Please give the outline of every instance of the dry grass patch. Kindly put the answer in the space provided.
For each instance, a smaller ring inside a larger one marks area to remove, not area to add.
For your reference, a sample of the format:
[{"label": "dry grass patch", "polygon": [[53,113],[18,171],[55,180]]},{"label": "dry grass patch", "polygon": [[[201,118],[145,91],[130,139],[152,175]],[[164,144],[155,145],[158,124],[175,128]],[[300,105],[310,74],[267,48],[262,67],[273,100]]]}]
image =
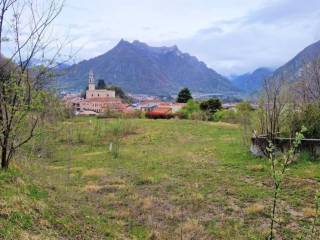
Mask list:
[{"label": "dry grass patch", "polygon": [[83,188],[84,193],[85,192],[95,193],[99,191],[104,187],[94,184],[89,184],[87,185]]},{"label": "dry grass patch", "polygon": [[121,208],[117,210],[116,215],[121,218],[128,218],[131,214],[131,212],[127,209],[121,209]]},{"label": "dry grass patch", "polygon": [[257,165],[253,165],[248,167],[248,171],[249,170],[253,172],[264,172],[265,170],[265,166],[261,165],[263,164],[259,164]]},{"label": "dry grass patch", "polygon": [[[93,181],[89,181],[85,187],[84,186],[83,191],[88,192],[93,192],[101,194],[107,194],[109,195],[125,189],[128,188],[128,187],[123,180],[117,178],[115,179],[108,179],[110,178],[104,176],[97,182]],[[100,169],[91,169],[85,172],[84,176],[97,176],[106,175],[106,170],[102,168]]]},{"label": "dry grass patch", "polygon": [[40,235],[35,235],[34,233],[26,232],[28,231],[23,231],[21,234],[20,238],[22,239],[29,240],[50,240],[55,238],[52,237],[47,237]]},{"label": "dry grass patch", "polygon": [[[104,177],[100,179],[99,183],[102,185],[124,185],[126,184],[125,180],[124,180],[119,177],[113,177],[111,178],[107,176],[104,176]],[[106,170],[105,171],[106,173]]]},{"label": "dry grass patch", "polygon": [[198,220],[194,219],[188,219],[182,224],[181,228],[176,230],[177,234],[179,235],[181,239],[189,240],[198,239],[209,239],[209,235],[208,237],[204,228],[199,222]]},{"label": "dry grass patch", "polygon": [[142,208],[144,210],[149,210],[153,208],[154,204],[154,198],[149,196],[150,197],[143,198],[141,202]]},{"label": "dry grass patch", "polygon": [[316,217],[317,214],[315,209],[311,208],[304,208],[303,211],[303,216],[307,218],[312,218]]},{"label": "dry grass patch", "polygon": [[47,168],[51,170],[60,170],[65,168],[65,166],[48,166]]},{"label": "dry grass patch", "polygon": [[[98,193],[101,194],[113,194],[117,192],[120,188],[119,187],[111,186],[102,186],[95,184],[87,184],[83,189],[84,192]],[[109,195],[108,196],[109,198]]]},{"label": "dry grass patch", "polygon": [[248,215],[256,215],[261,214],[264,210],[264,205],[263,205],[259,203],[255,203],[249,206],[245,209],[245,213]]},{"label": "dry grass patch", "polygon": [[93,152],[85,153],[82,155],[87,157],[88,156],[94,156],[99,155],[104,153],[100,151],[96,152]]},{"label": "dry grass patch", "polygon": [[148,240],[156,240],[161,239],[161,234],[157,231],[151,231],[153,232],[149,235]]},{"label": "dry grass patch", "polygon": [[90,169],[83,171],[83,176],[94,176],[101,177],[107,175],[107,170],[103,168],[93,168],[91,169]]},{"label": "dry grass patch", "polygon": [[220,127],[228,128],[237,129],[239,128],[239,125],[237,124],[228,123],[224,122],[208,122],[208,124],[213,125]]}]

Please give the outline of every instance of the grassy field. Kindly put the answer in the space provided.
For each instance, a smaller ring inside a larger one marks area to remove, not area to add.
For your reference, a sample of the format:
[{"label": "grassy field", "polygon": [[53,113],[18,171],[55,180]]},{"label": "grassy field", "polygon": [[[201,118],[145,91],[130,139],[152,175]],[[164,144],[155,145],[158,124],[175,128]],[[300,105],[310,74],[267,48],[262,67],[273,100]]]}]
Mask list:
[{"label": "grassy field", "polygon": [[[43,133],[31,142],[19,155],[10,171],[0,173],[0,239],[264,239],[268,233],[272,194],[272,182],[270,178],[269,165],[265,159],[252,157],[241,140],[241,129],[236,125],[216,123],[176,120],[112,120],[89,118],[77,118],[58,124],[43,127]],[[279,239],[297,239],[308,227],[314,216],[314,197],[316,190],[320,188],[320,164],[303,160],[291,166],[281,194],[279,217],[276,228]],[[119,157],[113,158],[109,151],[109,144],[113,139],[114,129],[120,126],[126,130],[120,145]]]}]

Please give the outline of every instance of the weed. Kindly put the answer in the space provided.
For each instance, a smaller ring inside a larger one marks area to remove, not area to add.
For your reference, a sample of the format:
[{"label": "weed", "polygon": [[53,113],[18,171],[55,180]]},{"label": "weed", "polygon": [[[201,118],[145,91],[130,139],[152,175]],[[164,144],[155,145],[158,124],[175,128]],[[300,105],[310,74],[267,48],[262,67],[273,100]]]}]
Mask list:
[{"label": "weed", "polygon": [[33,221],[31,216],[20,212],[13,212],[10,214],[9,221],[12,223],[17,225],[23,229],[25,230],[30,229],[33,225]]}]

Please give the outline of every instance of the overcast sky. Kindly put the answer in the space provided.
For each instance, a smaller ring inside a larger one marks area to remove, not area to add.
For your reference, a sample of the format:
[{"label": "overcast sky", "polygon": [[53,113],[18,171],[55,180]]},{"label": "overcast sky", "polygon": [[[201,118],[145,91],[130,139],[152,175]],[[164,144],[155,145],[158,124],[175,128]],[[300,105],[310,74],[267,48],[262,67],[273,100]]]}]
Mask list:
[{"label": "overcast sky", "polygon": [[254,70],[259,67],[276,67],[282,65],[308,45],[320,39],[320,0],[169,0],[66,0],[66,5],[61,16],[57,20],[56,27],[61,33],[69,36],[75,49],[80,49],[77,56],[79,60],[91,58],[110,50],[122,38],[130,41],[139,40],[154,46],[171,45],[177,45],[183,52],[187,52],[205,62],[208,66],[225,75],[238,74]]}]

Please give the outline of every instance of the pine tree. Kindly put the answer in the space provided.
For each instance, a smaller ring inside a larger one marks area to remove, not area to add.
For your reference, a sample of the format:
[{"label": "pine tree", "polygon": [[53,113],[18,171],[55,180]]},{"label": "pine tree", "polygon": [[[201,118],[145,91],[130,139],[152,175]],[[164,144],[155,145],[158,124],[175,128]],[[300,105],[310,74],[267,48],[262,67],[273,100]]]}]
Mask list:
[{"label": "pine tree", "polygon": [[100,89],[106,89],[107,87],[105,81],[103,79],[99,79],[98,82],[97,87],[95,88]]},{"label": "pine tree", "polygon": [[187,88],[183,88],[179,93],[177,98],[177,102],[180,103],[187,103],[188,101],[188,100],[192,99],[192,96],[190,90]]}]

